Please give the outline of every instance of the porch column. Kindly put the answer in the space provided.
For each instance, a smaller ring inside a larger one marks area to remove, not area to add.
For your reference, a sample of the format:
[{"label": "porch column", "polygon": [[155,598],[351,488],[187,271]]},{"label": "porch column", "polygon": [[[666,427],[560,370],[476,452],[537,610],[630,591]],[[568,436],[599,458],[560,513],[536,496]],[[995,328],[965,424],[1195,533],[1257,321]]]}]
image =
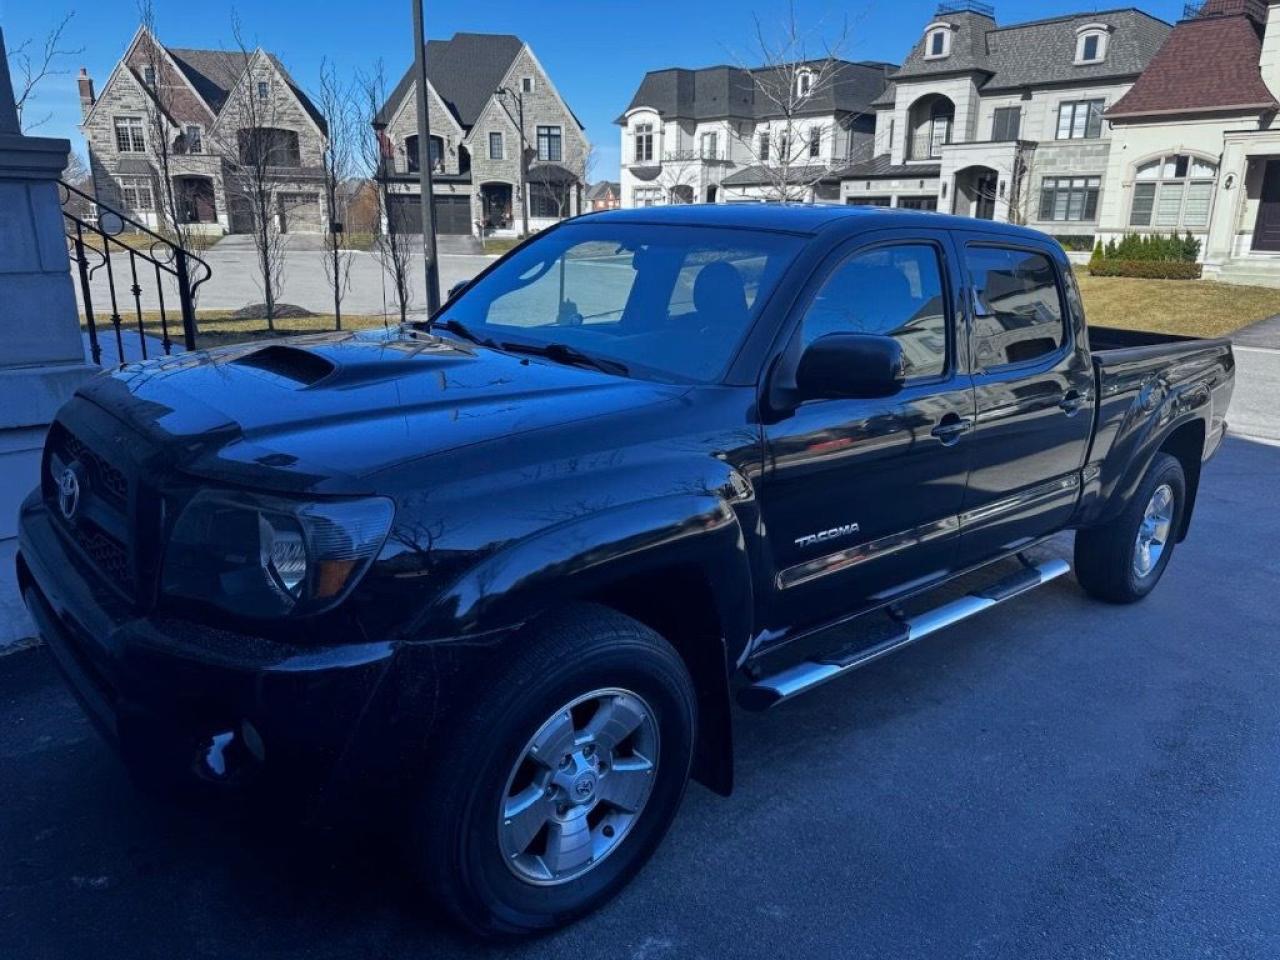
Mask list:
[{"label": "porch column", "polygon": [[86,363],[63,226],[58,182],[71,150],[67,140],[23,136],[20,129],[3,36],[0,30],[0,372],[0,648],[30,633],[13,578],[13,559],[16,549],[16,515],[20,502],[37,483],[45,429],[55,413],[81,382],[98,369]]},{"label": "porch column", "polygon": [[1243,142],[1226,140],[1215,193],[1212,217],[1203,255],[1206,276],[1214,276],[1233,256],[1243,208],[1247,195],[1248,160]]}]

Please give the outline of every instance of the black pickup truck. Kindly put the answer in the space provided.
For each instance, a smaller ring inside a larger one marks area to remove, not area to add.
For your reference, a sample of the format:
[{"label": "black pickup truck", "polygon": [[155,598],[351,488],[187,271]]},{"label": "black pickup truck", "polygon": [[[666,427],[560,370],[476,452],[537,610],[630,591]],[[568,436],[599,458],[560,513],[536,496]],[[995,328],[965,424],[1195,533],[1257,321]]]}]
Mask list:
[{"label": "black pickup truck", "polygon": [[1079,292],[1062,249],[1030,230],[935,215],[861,208],[720,205],[612,212],[579,218],[535,236],[456,293],[429,325],[253,344],[125,366],[90,381],[60,413],[48,436],[41,487],[22,506],[18,578],[36,623],[74,691],[134,772],[289,794],[300,811],[361,810],[405,824],[406,847],[435,900],[476,931],[513,934],[554,928],[604,903],[642,866],[668,830],[690,777],[725,795],[732,789],[731,704],[762,711],[1069,572],[1045,539],[1075,530],[1075,576],[1090,595],[1133,603],[1154,589],[1191,521],[1204,464],[1223,442],[1235,368],[1229,343],[1086,328]]}]

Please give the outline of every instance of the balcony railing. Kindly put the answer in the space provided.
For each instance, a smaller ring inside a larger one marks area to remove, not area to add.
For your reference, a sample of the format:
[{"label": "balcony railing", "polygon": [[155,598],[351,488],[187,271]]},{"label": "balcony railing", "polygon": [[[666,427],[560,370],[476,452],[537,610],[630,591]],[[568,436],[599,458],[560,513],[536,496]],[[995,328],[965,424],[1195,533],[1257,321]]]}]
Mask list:
[{"label": "balcony railing", "polygon": [[936,15],[942,15],[969,12],[989,17],[995,19],[995,9],[993,4],[976,0],[943,0],[938,6]]},{"label": "balcony railing", "polygon": [[662,163],[695,162],[728,162],[726,151],[717,149],[689,149],[663,152]]},{"label": "balcony railing", "polygon": [[1199,3],[1188,3],[1184,6],[1183,19],[1194,19],[1210,16],[1245,15],[1249,16],[1259,23],[1266,23],[1269,6],[1266,0],[1203,0]]}]

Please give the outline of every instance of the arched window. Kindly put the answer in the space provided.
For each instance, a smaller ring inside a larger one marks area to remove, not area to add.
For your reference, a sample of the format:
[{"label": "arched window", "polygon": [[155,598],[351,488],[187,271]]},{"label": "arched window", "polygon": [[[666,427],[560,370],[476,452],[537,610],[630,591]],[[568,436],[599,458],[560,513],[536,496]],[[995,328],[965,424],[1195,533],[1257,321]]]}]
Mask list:
[{"label": "arched window", "polygon": [[949,56],[951,49],[952,28],[950,24],[944,23],[935,23],[926,28],[924,54],[924,59],[939,59]]},{"label": "arched window", "polygon": [[1202,230],[1208,227],[1213,195],[1218,175],[1218,165],[1213,161],[1190,155],[1176,153],[1139,164],[1135,173],[1130,225],[1136,227],[1151,227],[1164,230]]},{"label": "arched window", "polygon": [[799,71],[796,75],[796,94],[797,98],[806,98],[813,92],[814,74],[812,70],[806,68]]},{"label": "arched window", "polygon": [[1077,42],[1075,60],[1076,65],[1086,65],[1104,62],[1106,58],[1109,39],[1111,28],[1105,24],[1086,24],[1077,30]]},{"label": "arched window", "polygon": [[952,142],[955,108],[953,102],[945,96],[935,94],[921,98],[911,108],[909,114],[911,136],[909,160],[926,160],[940,158],[943,147]]}]

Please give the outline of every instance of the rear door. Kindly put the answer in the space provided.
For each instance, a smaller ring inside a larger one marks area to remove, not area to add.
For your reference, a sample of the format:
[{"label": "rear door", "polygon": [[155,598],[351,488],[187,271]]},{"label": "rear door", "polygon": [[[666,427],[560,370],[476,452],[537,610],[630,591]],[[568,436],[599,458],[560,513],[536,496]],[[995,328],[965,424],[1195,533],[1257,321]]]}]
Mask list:
[{"label": "rear door", "polygon": [[[891,334],[903,344],[909,379],[903,392],[887,399],[807,401],[783,421],[765,425],[766,465],[759,496],[773,563],[774,592],[767,619],[778,637],[850,615],[952,570],[970,453],[966,435],[974,413],[972,388],[958,332],[960,278],[953,247],[944,231],[915,230],[862,239],[834,254],[799,299],[797,336],[804,346],[829,333]],[[799,356],[794,339],[786,355]]]},{"label": "rear door", "polygon": [[1075,303],[1067,294],[1065,258],[1049,242],[974,235],[961,239],[971,329],[976,413],[970,476],[962,514],[961,559],[966,566],[1015,549],[1060,529],[1069,521],[1079,498],[1081,474],[1093,428],[1094,376],[1087,344],[1077,332],[1084,328]]}]

